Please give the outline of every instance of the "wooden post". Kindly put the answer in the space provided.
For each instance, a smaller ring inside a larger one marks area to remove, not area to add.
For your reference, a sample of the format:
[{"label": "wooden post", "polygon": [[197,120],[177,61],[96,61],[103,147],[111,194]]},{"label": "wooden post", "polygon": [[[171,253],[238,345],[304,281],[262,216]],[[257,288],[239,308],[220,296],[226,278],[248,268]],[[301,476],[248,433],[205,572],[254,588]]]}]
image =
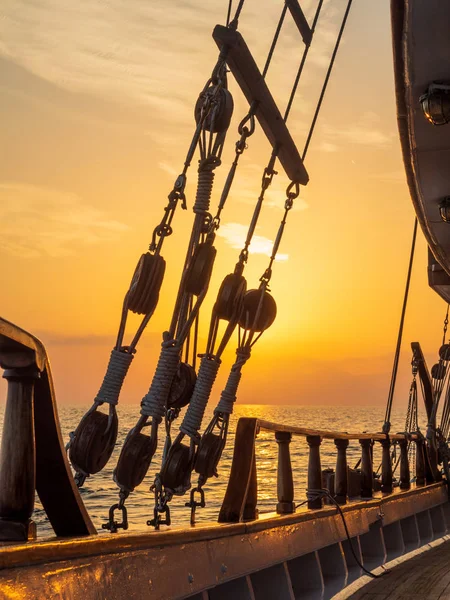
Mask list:
[{"label": "wooden post", "polygon": [[11,368],[5,371],[3,376],[8,382],[8,390],[3,429],[0,459],[0,541],[24,541],[35,537],[35,524],[30,520],[34,507],[36,472],[36,464],[34,422],[34,384],[39,375],[39,371],[35,366]]},{"label": "wooden post", "polygon": [[[320,450],[321,438],[318,436],[307,436],[306,439],[309,446],[308,480],[308,491],[318,490],[322,488],[322,478],[320,454]],[[323,505],[323,498],[316,498],[308,501],[308,508],[313,509],[320,509]]]},{"label": "wooden post", "polygon": [[410,473],[408,451],[408,443],[406,439],[399,441],[400,449],[400,480],[399,484],[401,490],[407,490],[411,488],[410,481]]},{"label": "wooden post", "polygon": [[368,438],[359,440],[362,449],[361,468],[361,498],[372,498],[373,494],[373,475],[372,460],[371,449],[372,441]]},{"label": "wooden post", "polygon": [[334,442],[337,448],[337,455],[335,479],[335,500],[340,504],[345,504],[347,500],[348,475],[347,458],[346,454],[349,443],[349,441],[345,439],[336,439]]},{"label": "wooden post", "polygon": [[253,451],[253,457],[252,468],[246,497],[245,502],[242,520],[253,520],[257,518],[258,514],[257,504],[258,494],[257,475],[256,460],[256,456]]},{"label": "wooden post", "polygon": [[218,521],[222,523],[237,522],[241,521],[248,516],[251,511],[251,505],[254,505],[253,514],[256,512],[256,498],[251,498],[257,493],[255,459],[255,439],[257,428],[257,419],[251,418],[240,418],[236,430],[234,451],[230,475],[226,492],[219,515]]},{"label": "wooden post", "polygon": [[275,435],[276,442],[278,443],[278,458],[277,481],[277,493],[278,501],[276,509],[278,514],[287,514],[295,512],[294,495],[294,488],[289,445],[291,441],[292,435],[288,432],[276,432]]},{"label": "wooden post", "polygon": [[393,477],[391,457],[390,449],[391,445],[388,435],[384,440],[381,441],[382,449],[382,468],[381,485],[381,489],[382,493],[387,494],[392,493],[393,489]]},{"label": "wooden post", "polygon": [[416,446],[416,486],[421,486],[425,485],[426,479],[425,454],[424,444],[422,439],[418,438],[415,442]]}]

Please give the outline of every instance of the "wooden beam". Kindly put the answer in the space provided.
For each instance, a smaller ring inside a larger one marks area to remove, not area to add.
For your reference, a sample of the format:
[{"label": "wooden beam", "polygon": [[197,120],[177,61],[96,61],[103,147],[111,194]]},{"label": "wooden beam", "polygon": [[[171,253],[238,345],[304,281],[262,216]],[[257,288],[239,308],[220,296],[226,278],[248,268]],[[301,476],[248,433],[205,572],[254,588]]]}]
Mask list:
[{"label": "wooden beam", "polygon": [[285,0],[285,2],[290,11],[294,21],[299,31],[306,46],[310,45],[312,38],[312,31],[306,19],[298,1],[299,0]]},{"label": "wooden beam", "polygon": [[[34,438],[31,443],[35,444],[36,468],[36,490],[56,535],[61,536],[78,536],[95,534],[96,530],[87,512],[73,478],[66,455],[58,418],[54,391],[48,358],[43,344],[35,337],[9,322],[0,318],[0,366],[5,369],[21,368],[35,366],[41,375],[34,383]],[[17,439],[15,444],[24,446],[30,443],[29,439]]]},{"label": "wooden beam", "polygon": [[297,148],[289,131],[260,71],[249,49],[240,33],[226,27],[217,25],[213,32],[213,38],[220,49],[226,53],[226,62],[250,105],[256,105],[255,115],[273,148],[277,150],[278,157],[287,175],[291,181],[304,185],[308,183],[309,178]]},{"label": "wooden beam", "polygon": [[[433,409],[433,389],[430,374],[419,342],[412,342],[411,346],[413,353],[413,358],[417,365],[419,376],[423,386],[424,396],[424,400],[428,421],[431,418]],[[435,426],[435,423],[431,425]]]},{"label": "wooden beam", "polygon": [[[255,439],[257,428],[257,419],[251,418],[240,418],[236,430],[234,450],[231,471],[226,492],[219,515],[218,523],[229,523],[238,522],[242,520],[244,516],[244,511],[247,505],[247,514],[249,510],[247,502],[250,491],[250,496],[254,496],[254,489],[256,485],[255,476]],[[255,499],[251,498],[254,503]]]}]

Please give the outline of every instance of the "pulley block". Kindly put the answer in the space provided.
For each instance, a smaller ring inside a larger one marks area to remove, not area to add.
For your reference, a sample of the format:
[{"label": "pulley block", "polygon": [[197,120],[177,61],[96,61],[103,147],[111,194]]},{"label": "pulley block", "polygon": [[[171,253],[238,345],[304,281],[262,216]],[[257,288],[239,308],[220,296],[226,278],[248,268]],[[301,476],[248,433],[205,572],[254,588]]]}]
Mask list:
[{"label": "pulley block", "polygon": [[243,302],[243,307],[239,321],[239,325],[245,329],[254,329],[255,332],[261,332],[269,328],[274,321],[277,313],[277,307],[274,299],[268,291],[263,292],[262,304],[258,315],[258,310],[261,298],[261,290],[257,289],[246,291]]},{"label": "pulley block", "polygon": [[190,480],[190,474],[192,469],[191,460],[191,453],[190,446],[176,441],[172,446],[166,460],[163,465],[161,472],[161,481],[164,487],[175,491],[178,488],[186,487],[186,482]]},{"label": "pulley block", "polygon": [[118,426],[118,419],[115,409],[110,417],[107,414],[94,410],[83,417],[74,433],[74,437],[69,449],[69,459],[75,469],[86,474],[95,474],[102,470],[107,463],[114,449],[117,436]]},{"label": "pulley block", "polygon": [[131,311],[137,314],[148,314],[153,312],[158,302],[160,290],[164,276],[166,263],[162,256],[153,254],[147,252],[141,256],[134,273],[130,286],[128,298],[128,306]]},{"label": "pulley block", "polygon": [[442,360],[446,361],[450,361],[450,344],[444,344],[440,347],[439,351],[439,355]]},{"label": "pulley block", "polygon": [[[227,131],[230,123],[233,112],[234,104],[233,98],[230,92],[226,88],[221,88],[215,97],[212,101],[211,109],[204,122],[204,128],[213,133],[219,133]],[[201,117],[202,108],[204,104],[206,94],[212,95],[216,86],[214,86],[201,93],[196,103],[194,111],[195,118],[197,125]]]},{"label": "pulley block", "polygon": [[221,457],[225,442],[225,437],[210,432],[203,435],[197,452],[195,463],[195,471],[199,474],[209,478],[217,474],[217,466]]},{"label": "pulley block", "polygon": [[446,365],[437,363],[432,366],[431,371],[431,377],[437,380],[441,380],[445,379],[446,369]]},{"label": "pulley block", "polygon": [[246,291],[247,283],[245,278],[243,275],[236,273],[232,273],[227,275],[224,279],[219,290],[214,309],[218,318],[228,321],[238,318],[241,312],[244,295]]},{"label": "pulley block", "polygon": [[216,255],[216,248],[207,242],[199,244],[195,250],[190,263],[186,280],[186,292],[190,293],[197,296],[201,294],[207,287],[209,283]]},{"label": "pulley block", "polygon": [[143,480],[150,466],[151,462],[156,450],[157,442],[155,436],[149,436],[136,429],[129,436],[126,440],[122,448],[118,462],[114,474],[114,478],[118,485],[130,492],[134,490]]},{"label": "pulley block", "polygon": [[177,372],[173,380],[167,401],[167,407],[173,409],[180,409],[186,406],[189,402],[192,396],[197,378],[194,367],[186,363],[182,362],[179,365]]}]

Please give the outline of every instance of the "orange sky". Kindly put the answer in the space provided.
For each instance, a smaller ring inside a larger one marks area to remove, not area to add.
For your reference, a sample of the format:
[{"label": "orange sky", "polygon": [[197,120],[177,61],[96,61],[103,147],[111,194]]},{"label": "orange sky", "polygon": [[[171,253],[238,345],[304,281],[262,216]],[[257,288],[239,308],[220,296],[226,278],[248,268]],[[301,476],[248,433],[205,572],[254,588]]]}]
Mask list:
[{"label": "orange sky", "polygon": [[[122,300],[138,257],[145,251],[184,156],[193,127],[193,105],[218,55],[210,34],[215,23],[224,21],[227,1],[169,0],[165,2],[45,0],[5,0],[0,21],[1,154],[0,167],[0,257],[3,271],[0,307],[3,316],[38,335],[49,348],[60,403],[89,405],[99,387],[117,329]],[[402,298],[414,215],[404,176],[396,127],[388,1],[359,0],[354,6],[306,164],[311,178],[292,212],[274,272],[272,290],[278,304],[278,319],[257,345],[242,382],[239,399],[241,403],[368,404],[385,402]],[[259,130],[249,143],[225,211],[217,244],[218,258],[203,316],[205,327],[220,280],[234,267],[270,148]],[[168,327],[193,211],[179,212],[174,219],[175,232],[163,249],[168,266],[159,306],[143,338],[120,401],[136,404],[148,389],[159,348],[161,331]],[[420,339],[431,365],[440,344],[445,305],[426,285],[426,246],[420,233],[411,292],[397,401],[404,404],[410,371],[408,342]],[[301,149],[345,1],[328,0],[292,116],[290,128]],[[281,218],[287,180],[280,168],[258,226],[259,241],[245,271],[250,287],[255,287],[267,261],[266,253]],[[239,27],[261,66],[282,4],[274,0],[247,0]],[[267,81],[282,109],[302,47],[296,28],[288,18]],[[238,124],[248,108],[234,82],[230,83],[236,105],[222,168],[218,171],[215,203],[232,157]],[[235,339],[225,357],[212,403],[216,401],[233,358]],[[189,178],[188,203],[193,206],[195,166]],[[315,1],[301,3],[310,17]]]}]

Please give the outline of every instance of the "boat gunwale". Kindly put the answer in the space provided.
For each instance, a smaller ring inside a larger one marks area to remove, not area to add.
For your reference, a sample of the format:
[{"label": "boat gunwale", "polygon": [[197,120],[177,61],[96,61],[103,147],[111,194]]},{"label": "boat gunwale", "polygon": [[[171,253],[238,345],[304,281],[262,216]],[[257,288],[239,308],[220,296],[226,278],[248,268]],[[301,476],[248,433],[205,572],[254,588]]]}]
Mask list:
[{"label": "boat gunwale", "polygon": [[[313,520],[319,520],[337,515],[338,511],[335,506],[328,506],[321,509],[312,510],[305,507],[295,513],[287,515],[277,515],[273,513],[262,514],[261,518],[251,521],[228,524],[210,523],[194,528],[185,528],[162,531],[127,534],[114,534],[102,536],[95,535],[75,538],[54,538],[37,542],[29,542],[19,545],[8,543],[0,546],[0,571],[13,568],[31,566],[51,562],[61,562],[65,560],[103,555],[112,555],[131,551],[146,550],[213,540],[228,537],[261,532],[268,530],[301,524]],[[439,482],[414,488],[408,490],[397,490],[390,494],[384,496],[380,493],[369,500],[356,500],[340,507],[344,514],[352,512],[364,514],[370,508],[371,515],[367,515],[367,526],[383,517],[384,511],[392,502],[401,501],[419,495],[432,492],[439,494],[438,490],[442,489],[446,493],[446,482]],[[443,503],[440,499],[421,509],[424,510]]]}]

